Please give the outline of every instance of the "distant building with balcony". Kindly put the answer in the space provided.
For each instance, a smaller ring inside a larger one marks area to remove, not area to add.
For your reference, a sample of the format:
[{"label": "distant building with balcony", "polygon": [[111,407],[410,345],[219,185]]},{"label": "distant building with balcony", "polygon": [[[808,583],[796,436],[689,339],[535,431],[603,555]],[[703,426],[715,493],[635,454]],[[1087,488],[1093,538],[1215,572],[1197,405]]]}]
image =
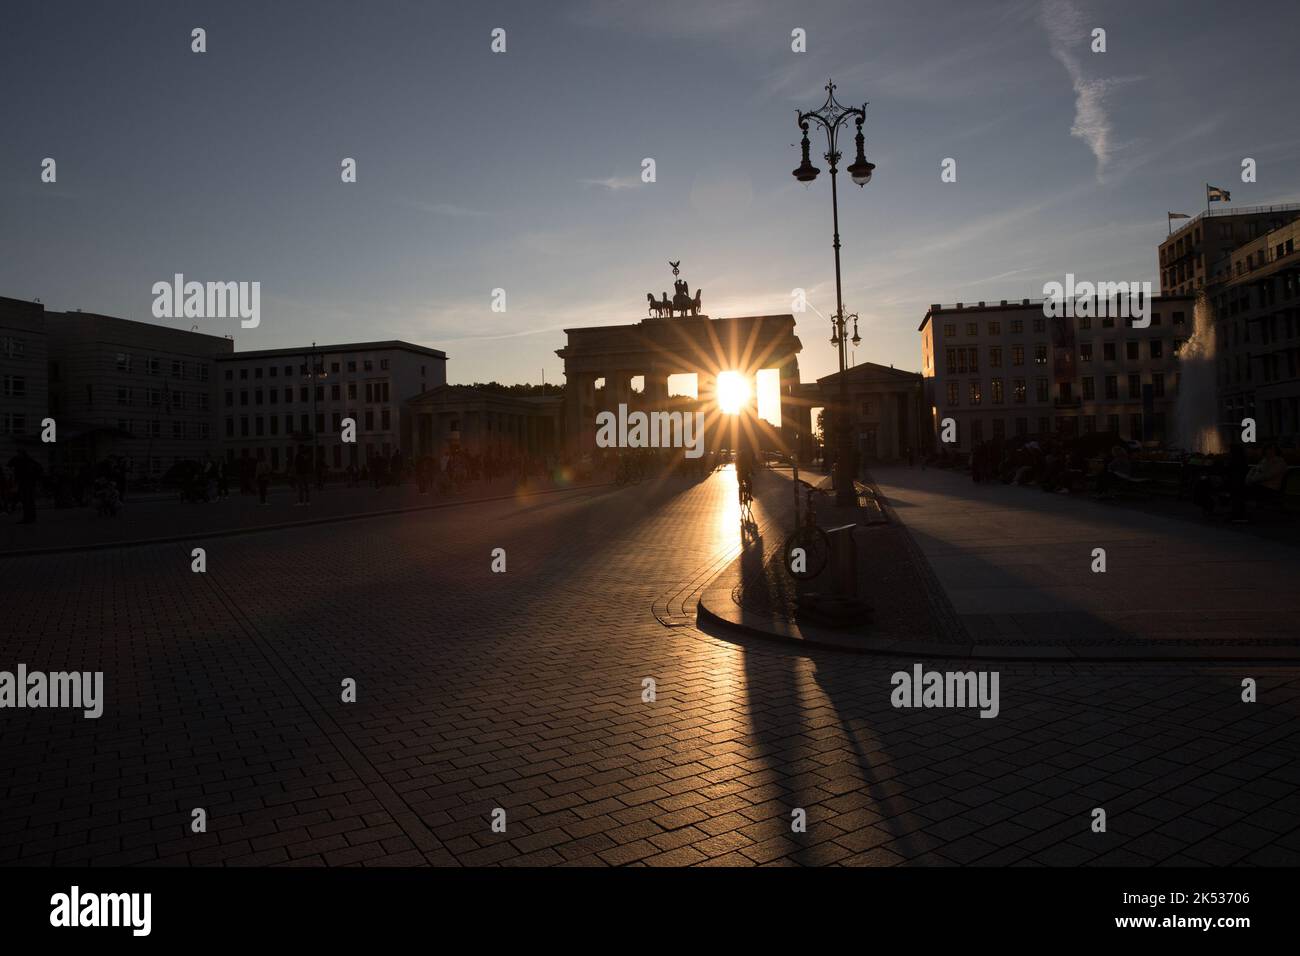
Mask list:
[{"label": "distant building with balcony", "polygon": [[1173,406],[1179,383],[1178,351],[1192,333],[1194,299],[1190,296],[1159,296],[1151,298],[1148,328],[1133,328],[1132,319],[1094,316],[1052,319],[1045,316],[1041,300],[931,306],[921,323],[923,397],[927,429],[937,443],[945,418],[956,423],[956,450],[968,451],[981,441],[1030,434],[1068,436],[1109,431],[1134,440],[1165,440],[1170,436]]}]

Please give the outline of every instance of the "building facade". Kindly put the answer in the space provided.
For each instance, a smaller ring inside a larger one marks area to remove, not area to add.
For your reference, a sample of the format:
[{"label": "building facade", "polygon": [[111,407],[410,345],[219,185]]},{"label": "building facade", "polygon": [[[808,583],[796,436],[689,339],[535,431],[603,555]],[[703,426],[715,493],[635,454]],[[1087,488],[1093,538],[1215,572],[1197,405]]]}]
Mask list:
[{"label": "building facade", "polygon": [[40,441],[41,422],[48,415],[48,355],[44,308],[41,304],[0,297],[0,465],[7,464],[21,446],[44,467],[49,463],[46,448]]},{"label": "building facade", "polygon": [[[329,469],[360,468],[377,455],[389,456],[397,449],[410,456],[414,450],[415,423],[407,405],[408,400],[446,382],[446,353],[397,340],[242,352],[222,357],[218,372],[218,416],[223,453],[229,462],[244,458],[269,461],[273,471],[287,471],[300,446],[313,447],[316,460]],[[356,443],[342,442],[342,422],[349,417],[356,422]]]},{"label": "building facade", "polygon": [[909,456],[925,454],[931,444],[929,422],[924,410],[924,380],[921,374],[872,363],[859,363],[841,373],[837,372],[818,379],[816,385],[802,393],[811,401],[815,400],[826,410],[824,442],[834,449],[833,409],[838,406],[840,376],[847,378],[849,431],[859,461],[865,463],[909,460]]},{"label": "building facade", "polygon": [[563,451],[563,398],[561,394],[532,396],[518,395],[470,386],[440,385],[410,399],[407,406],[413,420],[412,454],[438,458],[455,450],[460,450],[472,455],[511,457],[522,455],[541,457],[557,455]]},{"label": "building facade", "polygon": [[1019,303],[932,305],[918,328],[922,335],[922,374],[929,433],[940,437],[944,418],[956,422],[956,443],[947,447],[968,451],[983,440],[1029,434],[1066,436],[1108,431],[1137,440],[1172,440],[1174,403],[1179,381],[1178,351],[1192,334],[1194,300],[1192,296],[1152,298],[1149,328],[1134,328],[1130,318],[1095,316],[1051,319],[1044,315],[1042,301],[1023,300]]},{"label": "building facade", "polygon": [[1247,243],[1300,218],[1300,203],[1262,207],[1220,208],[1196,216],[1171,233],[1159,246],[1160,290],[1163,295],[1187,295],[1202,291],[1219,279],[1228,268],[1234,251]]},{"label": "building facade", "polygon": [[215,404],[215,361],[233,350],[231,339],[90,313],[47,313],[49,412],[58,424],[58,442],[50,448],[54,462],[70,467],[96,462],[110,455],[125,458],[129,480],[161,477],[176,462],[216,455],[220,444],[212,423]]},{"label": "building facade", "polygon": [[1253,418],[1257,425],[1257,440],[1294,439],[1300,434],[1300,256],[1300,220],[1295,220],[1239,246],[1212,277],[1207,293],[1214,333],[1214,358],[1219,417],[1226,431],[1238,427],[1244,418]]}]

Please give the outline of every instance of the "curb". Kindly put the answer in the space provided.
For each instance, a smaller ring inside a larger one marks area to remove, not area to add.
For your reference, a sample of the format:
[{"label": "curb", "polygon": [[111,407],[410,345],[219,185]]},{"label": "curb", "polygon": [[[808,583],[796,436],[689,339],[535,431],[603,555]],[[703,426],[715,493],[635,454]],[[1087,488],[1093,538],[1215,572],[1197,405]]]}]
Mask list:
[{"label": "curb", "polygon": [[508,494],[365,512],[233,529],[195,532],[191,534],[88,544],[63,545],[50,547],[0,551],[0,560],[13,557],[50,555],[64,553],[157,545],[234,536],[340,522],[358,520],[483,503],[613,486],[614,482],[600,482],[561,488],[544,489],[520,494]]},{"label": "curb", "polygon": [[[1025,646],[1011,645],[966,645],[913,641],[892,641],[887,638],[856,638],[832,641],[819,636],[797,637],[776,629],[788,627],[783,620],[771,617],[772,629],[732,618],[709,607],[707,590],[700,598],[697,607],[698,620],[721,628],[794,648],[813,648],[849,654],[889,657],[917,657],[922,658],[1074,663],[1245,663],[1267,662],[1293,664],[1300,660],[1300,647],[1270,648],[1230,647],[1231,655],[1209,656],[1197,655],[1180,646],[1156,647],[1141,645],[1086,645],[1079,647],[1048,645]],[[757,617],[753,612],[741,612],[742,616]]]}]

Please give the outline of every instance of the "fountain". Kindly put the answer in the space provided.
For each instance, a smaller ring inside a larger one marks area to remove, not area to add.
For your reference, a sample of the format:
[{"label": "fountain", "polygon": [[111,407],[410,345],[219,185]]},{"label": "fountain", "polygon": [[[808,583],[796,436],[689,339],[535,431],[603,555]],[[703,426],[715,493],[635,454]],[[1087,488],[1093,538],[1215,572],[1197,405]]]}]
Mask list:
[{"label": "fountain", "polygon": [[1193,314],[1193,334],[1183,345],[1178,354],[1180,372],[1178,390],[1175,401],[1173,437],[1176,443],[1188,451],[1203,454],[1219,454],[1224,448],[1217,420],[1215,351],[1213,309],[1207,297],[1202,293],[1196,296]]}]

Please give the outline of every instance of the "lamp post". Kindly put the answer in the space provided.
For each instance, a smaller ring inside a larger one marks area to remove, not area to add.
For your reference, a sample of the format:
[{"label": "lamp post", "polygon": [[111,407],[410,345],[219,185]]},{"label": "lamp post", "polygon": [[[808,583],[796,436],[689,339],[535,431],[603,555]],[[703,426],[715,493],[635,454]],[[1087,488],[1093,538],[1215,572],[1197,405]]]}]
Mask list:
[{"label": "lamp post", "polygon": [[319,382],[323,382],[328,377],[316,348],[316,343],[312,342],[312,352],[303,355],[308,362],[304,367],[308,370],[302,375],[302,381],[310,383],[311,395],[311,418],[310,422],[312,443],[312,474],[316,473],[318,466],[318,443],[316,421],[317,408],[316,391]]},{"label": "lamp post", "polygon": [[[856,125],[856,157],[847,170],[853,181],[861,187],[871,180],[875,166],[865,159],[863,125],[865,118],[865,102],[862,108],[844,107],[834,97],[835,84],[831,80],[825,87],[828,93],[825,103],[816,110],[797,112],[797,123],[802,132],[801,146],[802,162],[792,173],[799,182],[811,183],[821,171],[810,162],[808,129],[814,121],[826,131],[828,147],[824,157],[829,164],[832,187],[833,237],[836,283],[836,312],[833,318],[834,331],[832,342],[838,345],[839,381],[837,404],[833,418],[836,434],[836,457],[834,475],[837,505],[853,506],[856,502],[850,458],[846,348],[846,316],[843,309],[838,219],[837,172],[841,154],[838,149],[838,133],[851,118]],[[858,339],[855,318],[854,339]]]}]

